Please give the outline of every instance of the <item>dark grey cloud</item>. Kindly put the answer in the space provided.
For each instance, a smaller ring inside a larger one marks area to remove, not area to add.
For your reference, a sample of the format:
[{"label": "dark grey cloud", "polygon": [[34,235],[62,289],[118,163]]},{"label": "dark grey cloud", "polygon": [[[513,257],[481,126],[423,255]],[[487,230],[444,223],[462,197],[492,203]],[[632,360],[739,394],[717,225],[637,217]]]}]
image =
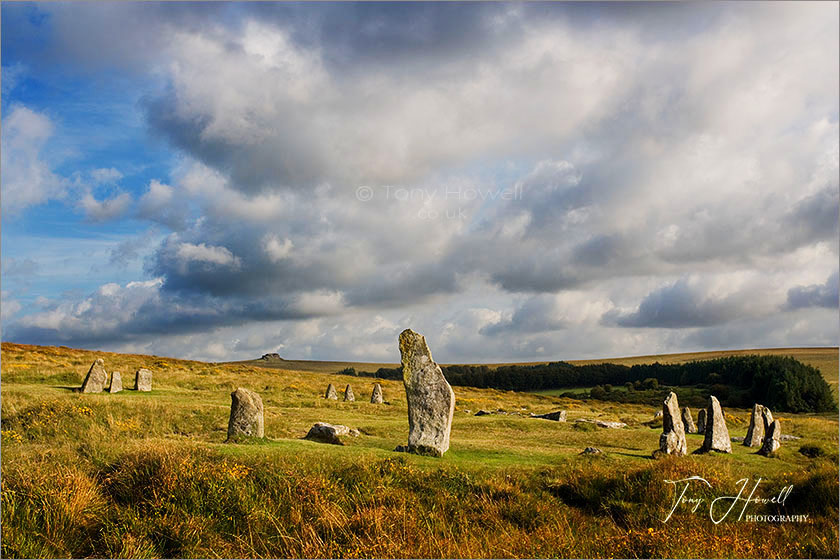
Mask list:
[{"label": "dark grey cloud", "polygon": [[684,278],[676,282],[653,291],[644,298],[636,311],[624,314],[617,311],[608,312],[603,318],[604,324],[613,324],[621,327],[666,328],[677,328],[700,327],[722,324],[743,316],[744,310],[737,299],[732,297],[719,299],[707,297],[698,285],[692,286]]},{"label": "dark grey cloud", "polygon": [[805,286],[797,286],[792,288],[788,291],[786,309],[798,309],[812,307],[821,307],[834,309],[838,309],[838,273],[834,272],[829,277],[824,284],[817,284]]}]

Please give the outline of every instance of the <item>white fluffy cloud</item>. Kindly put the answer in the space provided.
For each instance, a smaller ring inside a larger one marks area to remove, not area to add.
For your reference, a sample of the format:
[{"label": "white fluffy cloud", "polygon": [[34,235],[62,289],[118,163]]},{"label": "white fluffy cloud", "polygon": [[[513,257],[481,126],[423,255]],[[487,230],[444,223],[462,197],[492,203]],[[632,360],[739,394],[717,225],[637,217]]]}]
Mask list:
[{"label": "white fluffy cloud", "polygon": [[64,195],[64,186],[61,179],[53,173],[49,163],[43,159],[44,147],[54,132],[54,126],[50,118],[45,114],[34,111],[22,105],[14,105],[3,116],[2,129],[2,191],[3,213],[12,215],[30,206],[36,205]]}]

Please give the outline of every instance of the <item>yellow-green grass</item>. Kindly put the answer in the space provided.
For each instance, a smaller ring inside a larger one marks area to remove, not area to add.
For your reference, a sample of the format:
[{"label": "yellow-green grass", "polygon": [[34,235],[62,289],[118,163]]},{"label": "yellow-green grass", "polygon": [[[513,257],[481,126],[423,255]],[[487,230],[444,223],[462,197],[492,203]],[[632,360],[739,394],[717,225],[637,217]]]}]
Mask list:
[{"label": "yellow-green grass", "polygon": [[[837,556],[837,416],[779,414],[784,433],[802,436],[801,441],[785,443],[775,458],[765,458],[734,442],[732,455],[694,455],[657,461],[650,458],[662,430],[647,425],[655,411],[651,407],[458,387],[450,450],[439,459],[392,452],[407,439],[407,408],[401,382],[308,372],[3,343],[2,348],[2,526],[2,556],[207,557],[802,557]],[[795,490],[785,512],[812,514],[810,524],[711,523],[706,515],[682,508],[668,523],[663,523],[674,490],[662,481],[697,474],[709,479],[721,493],[732,493],[739,478],[763,478],[767,494],[791,483]],[[225,444],[231,390],[241,386],[260,392],[265,406],[265,440],[247,444]],[[131,387],[135,369],[146,366],[154,371],[153,392],[83,395],[69,389],[79,386],[92,360],[102,356],[108,371],[121,371],[125,387]],[[363,432],[341,448],[302,440],[310,426],[317,421],[346,424]],[[322,399],[327,382],[341,390],[350,382],[358,400],[350,403]],[[726,410],[731,436],[745,435],[748,410]],[[626,421],[627,428],[612,431],[572,422],[579,417]],[[569,423],[531,419],[527,415],[567,409]],[[370,391],[374,382],[381,382],[388,405],[369,404]],[[825,457],[809,458],[797,451],[804,443],[821,448]],[[596,458],[578,455],[588,445],[606,452]],[[475,411],[501,409],[513,414],[475,417]],[[689,450],[700,447],[702,436],[688,435]]]}]

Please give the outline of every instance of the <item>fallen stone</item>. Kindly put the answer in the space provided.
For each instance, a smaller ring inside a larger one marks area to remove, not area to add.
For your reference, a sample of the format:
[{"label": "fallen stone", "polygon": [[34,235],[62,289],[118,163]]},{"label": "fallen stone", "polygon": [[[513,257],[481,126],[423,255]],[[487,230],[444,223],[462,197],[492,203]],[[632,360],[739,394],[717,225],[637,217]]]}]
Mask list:
[{"label": "fallen stone", "polygon": [[711,395],[707,409],[704,443],[698,451],[703,452],[715,451],[726,453],[731,453],[731,440],[725,423],[725,419],[718,399]]},{"label": "fallen stone", "polygon": [[339,436],[344,436],[359,437],[359,431],[343,425],[333,425],[326,423],[318,422],[313,425],[305,437],[305,439],[336,445],[345,445]]},{"label": "fallen stone", "polygon": [[682,420],[685,432],[686,433],[697,433],[697,429],[695,425],[692,417],[691,412],[689,407],[684,407],[682,410]]},{"label": "fallen stone", "polygon": [[337,400],[338,399],[336,391],[334,386],[330,383],[327,388],[326,391],[325,395],[325,399]]},{"label": "fallen stone", "polygon": [[344,393],[344,401],[347,402],[351,402],[355,401],[355,397],[352,388],[350,384],[347,384]]},{"label": "fallen stone", "polygon": [[237,388],[231,395],[231,406],[228,430],[228,441],[238,436],[264,437],[264,416],[262,399],[256,392],[242,388]]},{"label": "fallen stone", "polygon": [[590,419],[576,419],[575,422],[590,423],[594,424],[599,427],[611,429],[618,429],[626,427],[626,423],[614,421],[609,421]]},{"label": "fallen stone", "polygon": [[604,453],[599,449],[594,447],[587,447],[579,454],[600,454]]},{"label": "fallen stone", "polygon": [[408,444],[405,448],[408,452],[424,455],[441,456],[448,450],[455,403],[455,395],[445,378],[440,367],[434,362],[431,353],[423,336],[407,329],[400,334],[399,339],[403,377],[408,407],[409,433]]},{"label": "fallen stone", "polygon": [[663,412],[660,410],[654,414],[654,419],[662,418],[663,416]]},{"label": "fallen stone", "polygon": [[135,391],[145,391],[147,392],[152,390],[152,373],[150,370],[143,368],[136,370],[135,379]]},{"label": "fallen stone", "polygon": [[678,402],[677,395],[671,391],[663,402],[663,432],[660,437],[659,444],[659,450],[664,454],[682,456],[686,454],[687,450],[687,446],[685,438],[685,432]]},{"label": "fallen stone", "polygon": [[705,432],[706,416],[707,412],[705,408],[698,411],[697,432],[699,434],[704,434]]},{"label": "fallen stone", "polygon": [[109,388],[109,393],[115,393],[120,392],[124,389],[121,380],[121,376],[120,372],[116,371],[111,374],[111,382]]},{"label": "fallen stone", "polygon": [[799,436],[792,435],[786,434],[781,434],[779,437],[780,441],[793,441],[803,439]]},{"label": "fallen stone", "polygon": [[375,383],[372,393],[370,402],[373,404],[382,404],[384,399],[383,400],[383,395],[381,386],[379,383]]},{"label": "fallen stone", "polygon": [[770,425],[767,431],[761,448],[758,453],[764,456],[768,456],[776,451],[780,448],[781,432],[780,423],[778,420],[774,420]]},{"label": "fallen stone", "polygon": [[474,416],[482,416],[494,414],[491,412],[483,409],[476,412]]},{"label": "fallen stone", "polygon": [[743,443],[745,439],[745,437],[739,436],[733,436],[729,439],[733,442],[739,443]]},{"label": "fallen stone", "polygon": [[104,361],[102,358],[98,358],[91,366],[82,384],[81,389],[81,393],[98,393],[102,392],[107,382],[107,373],[104,367]]},{"label": "fallen stone", "polygon": [[565,422],[567,415],[567,411],[563,410],[538,415],[532,413],[531,416],[533,418],[545,419],[554,421]]},{"label": "fallen stone", "polygon": [[743,440],[743,445],[749,447],[760,446],[764,439],[765,430],[764,409],[765,408],[762,404],[755,403],[751,413],[749,426],[745,437]]}]

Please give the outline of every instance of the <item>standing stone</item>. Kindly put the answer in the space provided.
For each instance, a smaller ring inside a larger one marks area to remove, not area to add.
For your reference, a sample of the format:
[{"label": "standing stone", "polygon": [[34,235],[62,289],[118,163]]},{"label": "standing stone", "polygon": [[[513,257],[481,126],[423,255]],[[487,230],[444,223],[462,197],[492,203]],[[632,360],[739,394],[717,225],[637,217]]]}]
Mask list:
[{"label": "standing stone", "polygon": [[407,329],[399,335],[402,368],[408,408],[409,433],[407,446],[399,446],[397,450],[424,455],[441,456],[448,450],[455,403],[455,394],[445,378],[440,367],[434,362],[424,336]]},{"label": "standing stone", "polygon": [[112,373],[110,386],[109,389],[109,393],[114,393],[121,392],[123,389],[120,372],[116,371]]},{"label": "standing stone", "polygon": [[106,385],[108,376],[104,366],[104,361],[102,358],[98,358],[91,366],[82,384],[81,389],[81,393],[98,393],[102,392]]},{"label": "standing stone", "polygon": [[137,370],[135,380],[135,391],[145,391],[147,392],[152,390],[152,373],[150,370],[143,368]]},{"label": "standing stone", "polygon": [[706,416],[707,412],[705,408],[699,410],[698,414],[697,427],[697,434],[704,434],[705,432]]},{"label": "standing stone", "polygon": [[344,401],[347,402],[351,402],[355,401],[355,397],[352,388],[350,384],[347,384],[345,389],[344,396]]},{"label": "standing stone", "polygon": [[242,388],[238,388],[230,394],[232,399],[228,430],[228,442],[236,436],[241,435],[256,437],[264,437],[264,416],[262,399],[258,394],[250,390]]},{"label": "standing stone", "polygon": [[760,446],[764,440],[765,430],[765,424],[763,412],[765,407],[761,404],[755,403],[750,418],[750,422],[747,433],[742,444],[745,446],[750,447]]},{"label": "standing stone", "polygon": [[382,404],[384,399],[383,400],[383,395],[381,385],[375,382],[370,402],[373,404]]},{"label": "standing stone", "polygon": [[663,403],[663,432],[660,437],[659,448],[662,453],[680,456],[685,455],[687,451],[687,447],[684,428],[680,413],[677,396],[674,392],[670,392]]},{"label": "standing stone", "polygon": [[327,388],[326,391],[324,399],[338,400],[337,393],[334,386],[330,383]]},{"label": "standing stone", "polygon": [[774,421],[771,411],[768,407],[764,406],[762,410],[762,423],[764,428],[765,438],[768,430],[769,430],[770,426]]},{"label": "standing stone", "polygon": [[697,433],[697,429],[694,424],[690,409],[689,407],[684,407],[682,410],[682,419],[684,427],[686,433]]},{"label": "standing stone", "polygon": [[731,443],[729,434],[725,423],[725,419],[718,399],[711,395],[707,409],[704,444],[700,449],[701,452],[717,451],[720,452],[731,453]]},{"label": "standing stone", "polygon": [[765,456],[769,455],[779,449],[780,445],[781,435],[780,422],[776,419],[769,426],[766,432],[762,447],[759,451],[760,454]]}]

